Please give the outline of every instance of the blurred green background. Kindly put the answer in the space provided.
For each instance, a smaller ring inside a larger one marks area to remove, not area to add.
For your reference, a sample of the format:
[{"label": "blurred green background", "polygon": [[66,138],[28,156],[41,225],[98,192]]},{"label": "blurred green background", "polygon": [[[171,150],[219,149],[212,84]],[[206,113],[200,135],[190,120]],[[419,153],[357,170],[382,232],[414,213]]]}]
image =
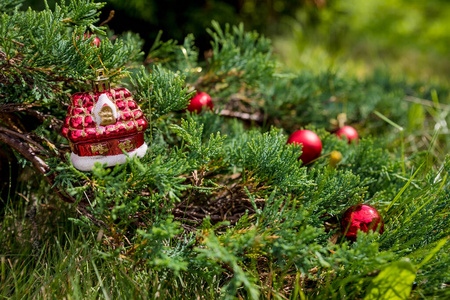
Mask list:
[{"label": "blurred green background", "polygon": [[[187,33],[194,33],[197,45],[203,52],[209,48],[209,38],[205,30],[213,19],[222,24],[227,22],[233,24],[243,22],[247,30],[257,30],[272,38],[275,48],[275,53],[285,65],[294,70],[305,69],[316,71],[333,70],[363,77],[378,69],[388,70],[392,75],[415,80],[430,80],[445,84],[449,82],[450,66],[450,1],[446,0],[299,0],[195,0],[185,1],[167,0],[163,1],[149,0],[108,0],[100,20],[106,20],[110,10],[115,10],[115,17],[107,24],[116,32],[131,31],[139,33],[142,38],[146,40],[145,50],[149,49],[159,30],[164,30],[163,39],[175,39],[181,41]],[[24,4],[40,10],[44,7],[44,0],[29,0]],[[55,0],[48,0],[50,7],[54,5]]]}]

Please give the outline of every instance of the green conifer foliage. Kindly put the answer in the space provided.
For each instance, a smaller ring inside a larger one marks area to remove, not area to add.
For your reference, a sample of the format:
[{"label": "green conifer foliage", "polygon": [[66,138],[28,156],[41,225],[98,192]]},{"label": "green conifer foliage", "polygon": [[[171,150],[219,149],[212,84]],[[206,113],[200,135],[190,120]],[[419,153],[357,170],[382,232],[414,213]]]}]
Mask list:
[{"label": "green conifer foliage", "polygon": [[[5,264],[15,258],[17,245],[28,235],[18,237],[12,211],[3,215],[0,236],[1,297],[44,297],[54,293],[66,297],[126,297],[197,298],[356,299],[375,296],[378,290],[388,289],[389,270],[416,280],[417,286],[406,293],[408,298],[449,296],[449,185],[450,157],[433,157],[427,149],[421,154],[399,152],[394,148],[404,140],[392,139],[392,127],[371,112],[377,110],[399,124],[407,124],[407,105],[402,99],[407,93],[416,95],[418,87],[388,79],[388,84],[378,77],[363,81],[334,74],[286,73],[274,63],[269,40],[254,32],[245,32],[243,26],[221,26],[214,21],[208,31],[211,36],[211,51],[205,62],[199,61],[192,34],[182,42],[156,40],[144,62],[140,48],[143,42],[131,32],[117,38],[103,26],[96,26],[102,4],[89,0],[71,0],[40,12],[18,10],[19,1],[1,1],[0,6],[0,144],[16,155],[21,164],[35,170],[22,195],[41,205],[48,208],[47,201],[73,203],[68,207],[57,207],[64,213],[56,230],[72,228],[61,240],[70,240],[62,244],[53,238],[50,227],[30,226],[30,240],[37,241],[32,248],[38,254],[19,263]],[[129,87],[151,124],[144,135],[150,149],[142,159],[130,158],[126,164],[108,168],[99,164],[90,172],[77,171],[70,162],[68,143],[59,133],[72,93],[91,90],[88,84],[99,67],[105,68],[114,84]],[[347,241],[340,232],[339,223],[343,210],[358,203],[370,204],[378,209],[385,221],[385,233],[359,233],[356,242]],[[323,143],[322,157],[306,167],[299,160],[302,146],[286,144],[288,134],[305,127],[317,132]],[[350,144],[330,133],[334,119],[343,111],[351,122],[358,122],[364,137],[357,143]],[[196,114],[183,111],[196,89],[208,92],[215,102],[215,111]],[[343,159],[335,166],[329,165],[329,156],[332,150],[342,152]],[[99,47],[92,46],[93,36],[83,38],[88,31],[102,39]],[[7,200],[24,203],[18,195]],[[445,139],[437,135],[431,146]],[[378,138],[364,134],[373,130]]]}]

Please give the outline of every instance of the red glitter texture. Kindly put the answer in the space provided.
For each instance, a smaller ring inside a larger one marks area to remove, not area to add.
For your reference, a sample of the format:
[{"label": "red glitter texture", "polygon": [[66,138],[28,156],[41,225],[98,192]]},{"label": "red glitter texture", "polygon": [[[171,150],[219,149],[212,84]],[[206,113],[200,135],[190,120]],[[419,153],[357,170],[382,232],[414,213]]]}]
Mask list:
[{"label": "red glitter texture", "polygon": [[346,238],[350,240],[355,241],[357,236],[357,231],[360,230],[364,232],[368,232],[369,230],[376,231],[380,223],[379,233],[382,234],[384,230],[384,224],[381,216],[377,210],[371,206],[362,204],[358,204],[351,207],[346,210],[343,215],[341,221],[341,230],[343,234],[345,234]]}]

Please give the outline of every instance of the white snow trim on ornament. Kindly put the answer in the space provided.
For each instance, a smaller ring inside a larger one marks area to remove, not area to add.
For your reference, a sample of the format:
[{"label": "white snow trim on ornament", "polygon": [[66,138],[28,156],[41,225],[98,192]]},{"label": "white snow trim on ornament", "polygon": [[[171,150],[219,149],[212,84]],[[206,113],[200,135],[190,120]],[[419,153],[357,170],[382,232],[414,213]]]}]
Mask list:
[{"label": "white snow trim on ornament", "polygon": [[99,113],[105,104],[106,105],[110,107],[113,113],[113,116],[117,119],[118,119],[120,115],[118,111],[117,110],[116,105],[108,98],[107,94],[103,93],[99,97],[96,104],[95,105],[93,111],[94,120],[98,126],[101,126],[102,120],[101,115],[100,117]]},{"label": "white snow trim on ornament", "polygon": [[123,164],[127,162],[127,157],[131,158],[135,156],[139,157],[143,157],[145,155],[148,148],[147,144],[145,142],[140,147],[132,151],[127,153],[127,155],[123,154],[114,155],[106,156],[79,156],[72,152],[71,155],[71,161],[75,168],[81,171],[91,171],[93,168],[96,162],[98,162],[101,164],[106,164],[107,167],[114,166],[117,164]]}]

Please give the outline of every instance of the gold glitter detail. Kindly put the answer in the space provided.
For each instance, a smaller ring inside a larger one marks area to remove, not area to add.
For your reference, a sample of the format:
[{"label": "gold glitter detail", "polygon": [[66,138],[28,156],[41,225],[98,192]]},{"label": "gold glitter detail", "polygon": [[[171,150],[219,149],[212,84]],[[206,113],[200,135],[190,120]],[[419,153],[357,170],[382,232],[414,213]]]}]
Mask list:
[{"label": "gold glitter detail", "polygon": [[122,141],[119,142],[118,147],[122,150],[128,152],[129,152],[135,148],[134,144],[129,138],[128,140]]},{"label": "gold glitter detail", "polygon": [[101,155],[103,155],[109,151],[109,150],[106,144],[94,144],[90,146],[91,150],[91,151],[93,154],[98,152]]},{"label": "gold glitter detail", "polygon": [[101,118],[101,123],[99,124],[103,126],[115,124],[116,123],[116,119],[113,114],[111,107],[107,106],[103,106],[98,114]]}]

